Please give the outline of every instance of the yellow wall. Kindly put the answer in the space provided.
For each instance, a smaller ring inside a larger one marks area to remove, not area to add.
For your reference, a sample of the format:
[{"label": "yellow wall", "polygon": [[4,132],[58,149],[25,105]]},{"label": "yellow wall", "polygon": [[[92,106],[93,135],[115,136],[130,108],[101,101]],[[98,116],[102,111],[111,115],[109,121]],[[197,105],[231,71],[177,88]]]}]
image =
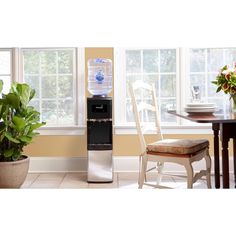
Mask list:
[{"label": "yellow wall", "polygon": [[[87,141],[86,134],[81,136],[62,136],[64,135],[56,136],[40,136],[36,137],[34,143],[33,143],[25,148],[25,154],[33,157],[34,156],[40,157],[40,156],[63,157],[83,157],[87,156],[87,148],[86,150]],[[115,156],[128,156],[139,155],[139,144],[137,135],[114,135],[113,140],[113,152]],[[108,58],[113,60],[113,48],[85,48],[85,80],[87,81],[87,60],[90,58],[94,58],[99,57]],[[210,151],[211,155],[213,155],[213,135],[177,135],[165,135],[165,138],[204,138],[209,139],[211,148]],[[147,139],[151,142],[156,138],[152,135],[148,135]],[[87,84],[86,82],[85,91],[86,97],[90,96],[87,90]],[[229,148],[232,149],[232,143]],[[113,96],[113,92],[109,95]],[[229,155],[232,155],[231,151]],[[113,85],[114,90],[114,82]]]}]

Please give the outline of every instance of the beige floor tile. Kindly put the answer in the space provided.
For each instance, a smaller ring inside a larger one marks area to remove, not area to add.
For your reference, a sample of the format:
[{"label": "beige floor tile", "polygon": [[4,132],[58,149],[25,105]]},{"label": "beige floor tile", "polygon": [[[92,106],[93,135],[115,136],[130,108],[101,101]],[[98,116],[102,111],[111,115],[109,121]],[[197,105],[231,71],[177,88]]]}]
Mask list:
[{"label": "beige floor tile", "polygon": [[60,185],[60,188],[88,188],[87,178],[87,174],[85,173],[67,173],[64,178]]},{"label": "beige floor tile", "polygon": [[118,181],[122,180],[133,181],[138,181],[138,179],[139,173],[137,172],[117,172],[118,176]]},{"label": "beige floor tile", "polygon": [[37,180],[61,180],[65,177],[66,173],[42,173],[38,176]]},{"label": "beige floor tile", "polygon": [[137,172],[118,172],[118,187],[121,189],[138,189],[138,183],[139,173]]},{"label": "beige floor tile", "polygon": [[39,174],[37,173],[28,173],[27,177],[26,178],[26,179],[21,187],[22,188],[29,188],[32,183],[38,178]]},{"label": "beige floor tile", "polygon": [[74,181],[87,182],[87,173],[66,173],[65,177],[64,177],[63,181]]},{"label": "beige floor tile", "polygon": [[138,189],[138,182],[133,180],[134,181],[126,180],[119,180],[118,185],[119,188],[122,189]]},{"label": "beige floor tile", "polygon": [[[119,172],[118,174],[118,178],[119,188],[138,188],[138,182],[139,174],[136,172]],[[163,176],[162,179],[162,185],[169,187],[172,187],[174,183],[173,178],[168,176]],[[148,172],[147,175],[147,181],[152,184],[156,184],[157,174],[158,173],[152,172]],[[144,185],[143,188],[152,188],[154,187]]]},{"label": "beige floor tile", "polygon": [[59,188],[66,174],[64,173],[41,173],[37,178],[30,186],[30,188]]},{"label": "beige floor tile", "polygon": [[59,188],[61,183],[61,181],[57,181],[43,180],[39,180],[41,181],[36,181],[29,187],[32,188],[46,188],[44,189],[53,188]]}]

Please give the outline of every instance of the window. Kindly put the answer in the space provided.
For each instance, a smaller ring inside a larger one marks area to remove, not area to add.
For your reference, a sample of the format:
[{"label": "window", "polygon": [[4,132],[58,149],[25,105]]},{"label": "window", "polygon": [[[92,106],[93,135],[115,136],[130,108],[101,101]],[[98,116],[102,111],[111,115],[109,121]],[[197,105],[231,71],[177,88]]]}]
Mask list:
[{"label": "window", "polygon": [[[231,67],[236,60],[236,48],[201,48],[197,49],[189,49],[189,59],[187,58],[189,63],[188,70],[188,74],[189,82],[190,86],[198,85],[200,87],[201,101],[206,102],[215,103],[217,107],[217,113],[222,114],[226,112],[229,107],[227,106],[229,97],[222,92],[216,93],[216,86],[211,83],[216,77],[219,72],[219,69],[226,65]],[[191,97],[189,93],[186,100],[191,101]]]},{"label": "window", "polygon": [[3,89],[3,93],[5,93],[9,92],[10,86],[12,79],[12,68],[11,64],[12,60],[12,53],[11,49],[0,49],[0,80],[2,80],[4,84]]},{"label": "window", "polygon": [[[117,79],[119,83],[118,87],[115,85],[117,89],[115,91],[115,98],[119,97],[116,107],[120,111],[115,113],[118,115],[117,119],[121,123],[133,123],[134,119],[130,97],[128,91],[128,83],[132,83],[137,80],[142,80],[151,84],[155,84],[156,92],[159,103],[159,108],[161,112],[161,119],[162,123],[176,124],[176,117],[172,116],[165,112],[166,108],[176,108],[177,95],[176,91],[177,81],[178,50],[174,49],[126,49],[119,51],[117,57],[120,65],[116,64],[118,66],[117,71]],[[148,99],[144,94],[140,94],[140,100]],[[122,101],[120,101],[122,97],[126,99],[121,106]],[[122,86],[121,83],[123,77],[125,81]],[[116,92],[117,93],[121,94],[116,96]],[[126,84],[126,86],[122,88],[123,85]]]},{"label": "window", "polygon": [[36,96],[32,99],[31,103],[41,114],[41,120],[47,122],[47,126],[73,126],[77,124],[77,112],[76,71],[76,54],[75,49],[66,48],[68,49],[22,49],[23,80],[36,90]]},{"label": "window", "polygon": [[41,120],[47,122],[46,126],[40,129],[40,134],[53,135],[63,135],[67,134],[72,135],[84,134],[85,118],[85,106],[84,55],[84,49],[80,48],[27,48],[23,49],[19,48],[0,48],[0,77],[4,82],[3,92],[8,93],[12,81],[20,82],[24,82],[28,83],[36,90],[36,94],[31,103],[41,114]]},{"label": "window", "polygon": [[[115,103],[115,123],[117,127],[125,127],[134,126],[133,113],[128,91],[128,83],[137,80],[143,80],[150,83],[155,84],[161,118],[161,123],[163,127],[195,127],[197,124],[180,119],[168,114],[166,109],[183,109],[186,104],[192,101],[191,92],[191,86],[200,86],[201,101],[206,102],[215,103],[217,107],[217,113],[222,114],[227,113],[228,105],[227,107],[229,97],[222,92],[216,94],[216,86],[211,83],[215,78],[221,68],[225,65],[233,66],[233,63],[236,62],[236,48],[199,48],[157,49],[117,49],[115,52]],[[140,99],[148,99],[144,94],[140,94]],[[209,125],[200,124],[204,127],[209,127]]]}]

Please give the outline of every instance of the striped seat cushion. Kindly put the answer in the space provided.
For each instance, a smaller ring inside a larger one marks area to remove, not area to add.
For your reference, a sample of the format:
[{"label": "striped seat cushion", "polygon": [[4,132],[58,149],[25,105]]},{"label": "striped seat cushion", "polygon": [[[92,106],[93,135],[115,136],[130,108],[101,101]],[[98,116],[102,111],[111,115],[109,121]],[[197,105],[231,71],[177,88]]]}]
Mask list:
[{"label": "striped seat cushion", "polygon": [[189,139],[165,139],[147,145],[147,152],[149,152],[156,153],[154,152],[161,153],[180,154],[180,155],[185,154],[192,154],[197,152],[208,147],[209,147],[209,141],[205,139],[195,139],[197,140]]}]

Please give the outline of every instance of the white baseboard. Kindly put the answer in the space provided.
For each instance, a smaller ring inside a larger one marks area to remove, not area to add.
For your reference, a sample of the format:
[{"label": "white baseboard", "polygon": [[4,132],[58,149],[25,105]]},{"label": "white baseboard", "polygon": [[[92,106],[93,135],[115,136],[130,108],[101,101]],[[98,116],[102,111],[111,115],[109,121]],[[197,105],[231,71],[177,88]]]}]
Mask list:
[{"label": "white baseboard", "polygon": [[[85,157],[46,157],[30,157],[30,163],[29,172],[34,173],[41,172],[39,173],[46,172],[87,172],[87,158]],[[114,172],[138,172],[139,168],[139,158],[136,156],[114,156]],[[184,167],[180,165],[169,163],[165,163],[165,171],[172,172],[180,173],[185,171]],[[205,161],[200,161],[195,163],[194,164],[194,170],[199,170],[205,168]],[[233,160],[234,159],[230,158],[229,163],[229,168],[231,173],[233,173]],[[214,171],[214,161],[212,161],[212,174]]]}]

